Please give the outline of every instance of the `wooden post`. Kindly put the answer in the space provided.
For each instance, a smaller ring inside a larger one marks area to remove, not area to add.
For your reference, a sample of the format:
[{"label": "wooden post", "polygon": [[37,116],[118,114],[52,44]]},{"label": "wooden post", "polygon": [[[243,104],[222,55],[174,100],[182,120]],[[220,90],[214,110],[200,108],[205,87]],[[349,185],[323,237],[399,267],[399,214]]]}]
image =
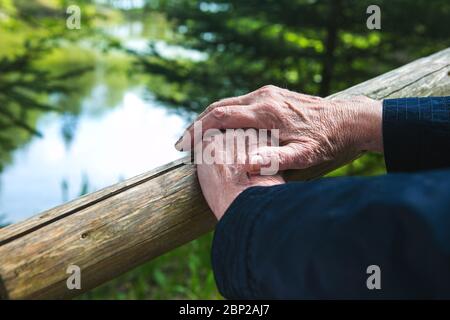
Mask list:
[{"label": "wooden post", "polygon": [[[204,200],[196,178],[195,167],[178,160],[157,169],[80,198],[19,223],[0,229],[0,293],[2,298],[19,299],[53,299],[70,298],[110,280],[140,264],[188,242],[213,229],[215,220]],[[412,96],[450,95],[450,52],[449,48],[336,94],[330,97],[347,97],[353,95],[365,95],[377,99]],[[291,172],[286,175],[291,179],[307,180],[318,177],[353,159],[338,160],[305,170]],[[81,290],[69,290],[65,284],[69,276],[66,272],[69,265],[78,265],[81,270]]]}]

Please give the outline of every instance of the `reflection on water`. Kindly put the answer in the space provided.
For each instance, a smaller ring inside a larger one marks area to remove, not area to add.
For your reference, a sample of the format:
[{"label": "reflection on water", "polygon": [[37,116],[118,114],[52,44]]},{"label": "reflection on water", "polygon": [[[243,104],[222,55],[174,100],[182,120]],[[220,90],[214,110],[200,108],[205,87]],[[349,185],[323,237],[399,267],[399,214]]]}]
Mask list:
[{"label": "reflection on water", "polygon": [[5,169],[0,178],[1,182],[0,204],[8,222],[17,222],[39,212],[79,196],[86,182],[90,192],[141,173],[182,156],[172,146],[186,125],[185,121],[178,116],[170,113],[155,102],[145,101],[140,97],[139,91],[127,91],[122,102],[119,106],[97,117],[93,117],[88,114],[81,114],[75,136],[67,147],[61,134],[61,117],[57,115],[49,115],[42,119],[39,128],[43,134],[44,138],[35,138],[24,148],[15,152],[13,164]]},{"label": "reflection on water", "polygon": [[149,42],[153,45],[155,50],[164,57],[169,59],[186,58],[195,61],[207,60],[207,54],[196,50],[183,48],[184,47],[167,44],[164,40],[156,39],[169,31],[161,27],[161,23],[155,22],[152,23],[151,19],[156,19],[153,14],[153,18],[149,18],[144,21],[131,21],[109,27],[106,31],[109,34],[121,39],[122,45],[126,48],[141,53],[146,53],[149,48]]},{"label": "reflection on water", "polygon": [[[35,137],[27,144],[13,153],[13,160],[0,175],[0,214],[5,214],[5,222],[12,223],[23,220],[33,215],[77,197],[81,194],[94,191],[122,180],[144,172],[183,156],[172,147],[188,121],[151,99],[146,91],[127,80],[122,98],[118,100],[107,99],[120,91],[112,92],[107,83],[114,82],[115,76],[96,71],[95,81],[89,95],[82,100],[81,111],[74,119],[61,114],[49,113],[40,118],[37,129],[43,134],[43,138]],[[148,46],[149,32],[141,22],[132,22],[109,28],[110,32],[122,40],[127,47],[138,50],[145,50]],[[193,59],[202,59],[201,53],[168,46],[158,40],[159,51],[167,56],[180,55]]]}]

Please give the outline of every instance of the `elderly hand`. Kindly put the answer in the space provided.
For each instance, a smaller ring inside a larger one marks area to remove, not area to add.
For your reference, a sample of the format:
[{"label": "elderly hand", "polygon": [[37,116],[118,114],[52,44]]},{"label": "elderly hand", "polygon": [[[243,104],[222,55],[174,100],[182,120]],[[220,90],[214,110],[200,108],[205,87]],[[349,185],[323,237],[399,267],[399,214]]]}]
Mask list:
[{"label": "elderly hand", "polygon": [[[202,132],[214,128],[220,129],[235,128],[279,129],[280,146],[259,148],[258,153],[262,159],[261,163],[268,163],[275,158],[279,165],[280,170],[305,168],[341,157],[354,158],[363,151],[371,151],[382,152],[382,103],[363,96],[357,96],[350,99],[327,99],[301,94],[273,86],[266,86],[240,97],[229,98],[213,103],[196,120],[202,122]],[[176,145],[176,149],[186,151],[192,149],[194,133],[194,128],[192,124]]]},{"label": "elderly hand", "polygon": [[[203,149],[214,154],[214,163],[210,164],[203,162],[197,165],[197,173],[203,194],[209,206],[218,220],[222,217],[226,210],[238,195],[247,188],[253,186],[270,186],[284,183],[283,178],[279,175],[264,176],[248,174],[246,170],[249,163],[248,151],[251,149],[247,140],[246,150],[233,153],[234,159],[228,165],[225,160],[226,154],[229,150],[226,151],[225,134],[221,133],[214,136],[211,141],[203,142]],[[245,134],[257,139],[255,130],[247,130]],[[232,136],[234,146],[237,139],[237,133]]]}]

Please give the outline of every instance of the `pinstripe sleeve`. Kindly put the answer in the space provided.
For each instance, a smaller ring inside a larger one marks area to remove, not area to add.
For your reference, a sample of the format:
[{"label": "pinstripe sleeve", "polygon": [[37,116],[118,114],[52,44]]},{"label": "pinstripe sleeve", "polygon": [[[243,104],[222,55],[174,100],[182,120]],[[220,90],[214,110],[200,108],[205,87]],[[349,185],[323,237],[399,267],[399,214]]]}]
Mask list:
[{"label": "pinstripe sleeve", "polygon": [[383,101],[383,137],[385,160],[388,172],[410,172],[450,167],[450,97],[426,97],[422,98],[413,98],[387,99]]}]

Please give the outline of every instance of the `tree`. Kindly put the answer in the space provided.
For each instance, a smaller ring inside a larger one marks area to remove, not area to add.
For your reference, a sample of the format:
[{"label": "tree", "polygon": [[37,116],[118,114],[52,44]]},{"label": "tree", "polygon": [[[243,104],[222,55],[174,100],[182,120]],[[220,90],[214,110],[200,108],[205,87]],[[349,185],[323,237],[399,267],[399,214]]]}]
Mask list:
[{"label": "tree", "polygon": [[[170,58],[152,45],[152,55],[140,57],[145,70],[159,76],[172,90],[165,90],[159,81],[153,81],[151,88],[161,100],[198,112],[211,102],[223,97],[240,94],[269,83],[295,90],[324,96],[387,71],[414,59],[445,47],[448,33],[444,23],[450,19],[450,3],[446,1],[413,1],[399,0],[395,1],[309,0],[216,0],[212,1],[178,0],[147,0],[147,7],[165,12],[177,33],[170,44],[206,53],[206,59]],[[366,26],[366,8],[372,4],[380,5],[382,14],[382,29],[378,31],[368,30]]]}]

